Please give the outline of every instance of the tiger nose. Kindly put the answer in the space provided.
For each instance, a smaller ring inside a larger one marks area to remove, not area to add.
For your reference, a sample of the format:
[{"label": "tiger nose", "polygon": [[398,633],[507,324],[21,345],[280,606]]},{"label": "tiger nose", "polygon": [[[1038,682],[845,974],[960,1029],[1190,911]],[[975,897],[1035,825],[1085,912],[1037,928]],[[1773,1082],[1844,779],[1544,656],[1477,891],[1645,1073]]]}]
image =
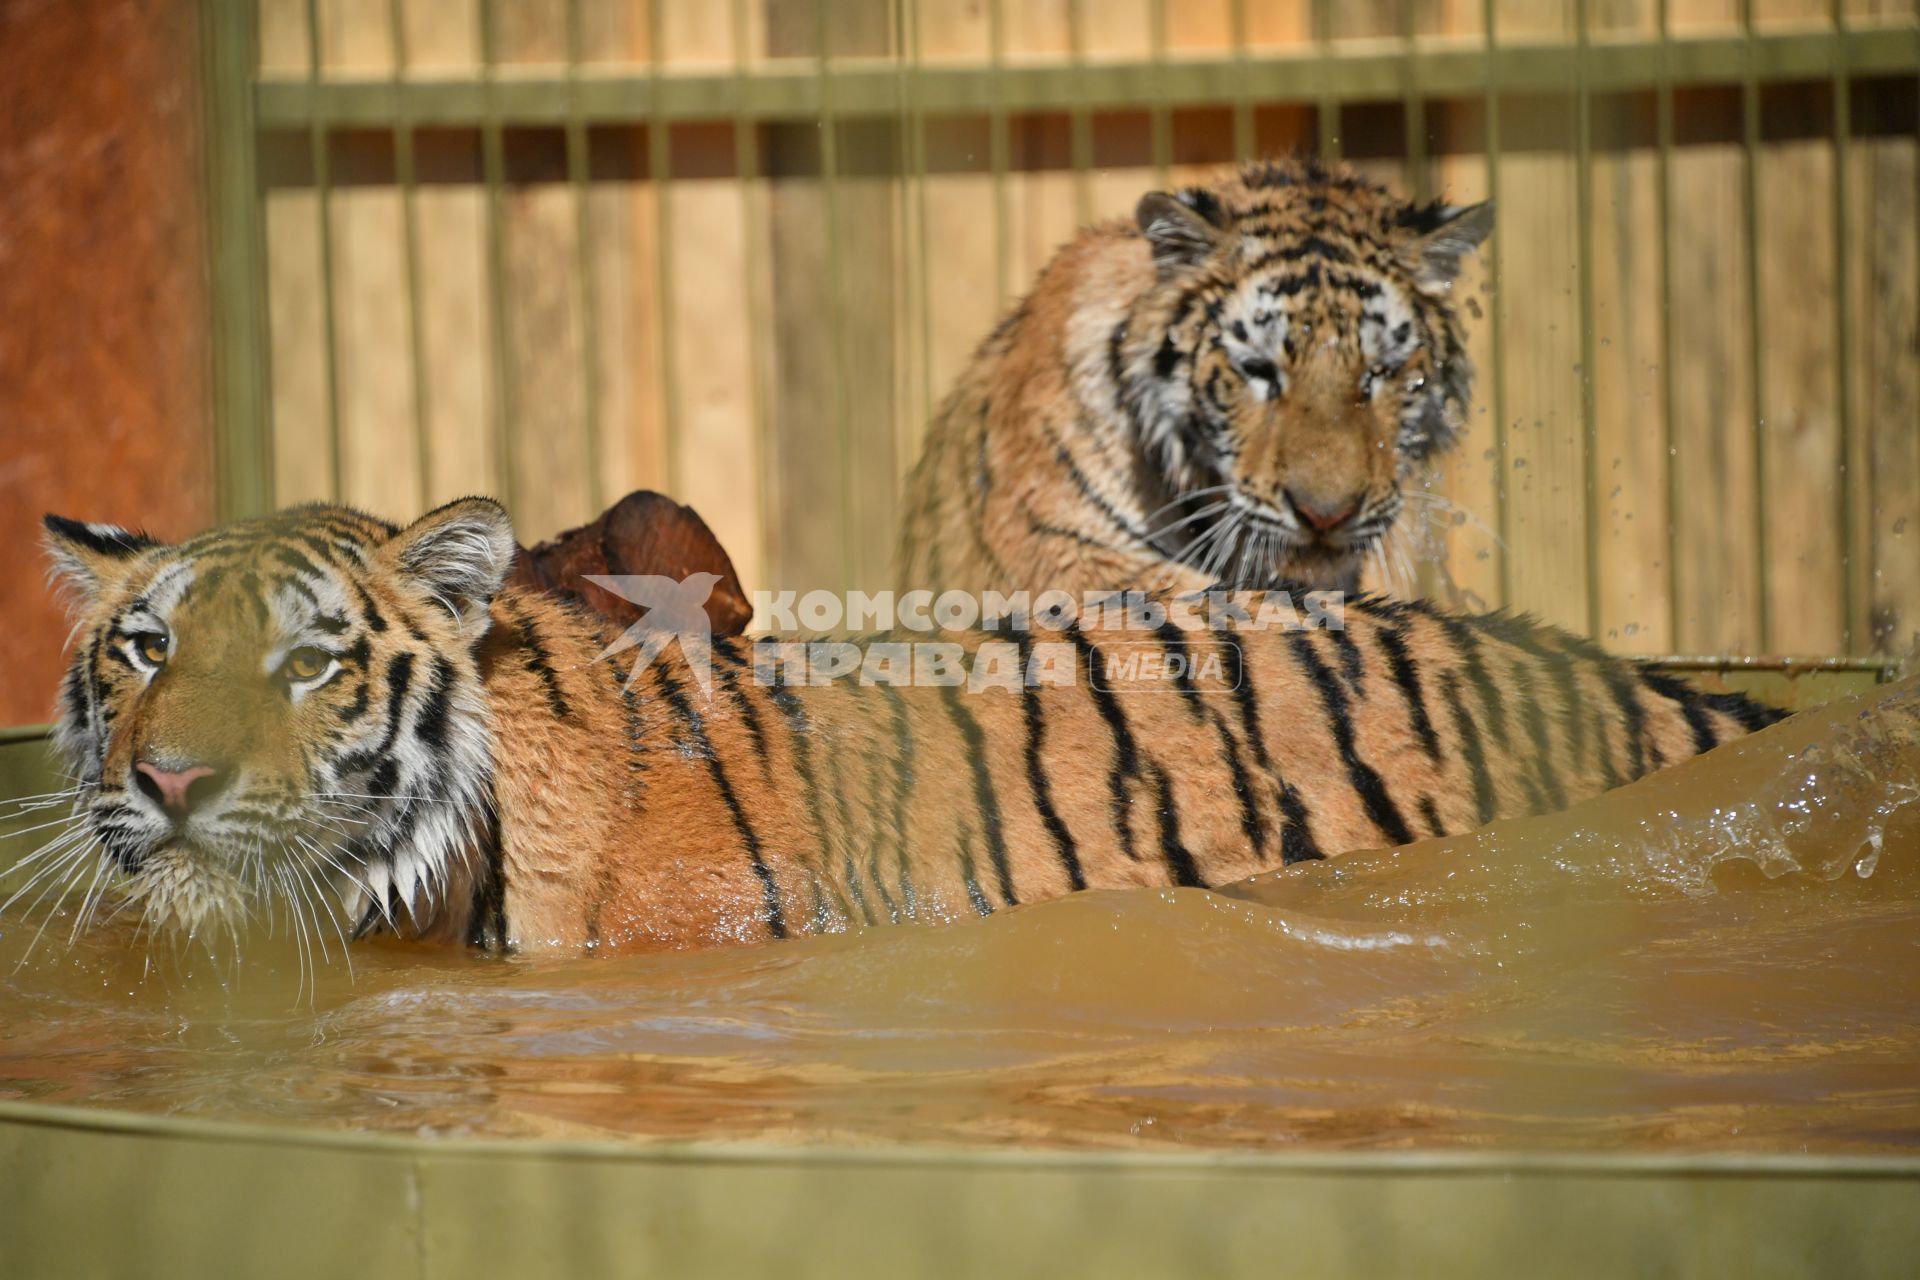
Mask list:
[{"label": "tiger nose", "polygon": [[179,818],[184,818],[199,804],[218,790],[215,768],[205,765],[194,765],[178,770],[164,769],[150,761],[142,760],[135,765],[136,782],[142,791]]},{"label": "tiger nose", "polygon": [[1289,489],[1285,494],[1293,511],[1305,522],[1320,533],[1329,532],[1350,521],[1358,510],[1361,502],[1361,494],[1350,494],[1328,499],[1302,494]]}]

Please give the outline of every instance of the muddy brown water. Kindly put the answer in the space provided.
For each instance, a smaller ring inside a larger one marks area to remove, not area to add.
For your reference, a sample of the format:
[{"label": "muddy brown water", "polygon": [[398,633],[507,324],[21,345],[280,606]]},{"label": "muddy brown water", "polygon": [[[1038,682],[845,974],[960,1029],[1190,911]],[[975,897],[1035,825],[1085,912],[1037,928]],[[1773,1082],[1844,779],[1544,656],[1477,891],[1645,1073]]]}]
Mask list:
[{"label": "muddy brown water", "polygon": [[336,940],[310,977],[294,940],[250,935],[238,952],[152,951],[123,924],[73,933],[66,911],[0,918],[0,1097],[221,1119],[396,1132],[851,1144],[925,1142],[1066,1147],[1611,1149],[1770,1152],[1912,1151],[1920,1147],[1920,683],[1909,682],[1828,707],[1557,816],[1281,872],[1221,890],[1094,892],[947,927],[904,927],[731,951],[642,957],[501,958]]}]

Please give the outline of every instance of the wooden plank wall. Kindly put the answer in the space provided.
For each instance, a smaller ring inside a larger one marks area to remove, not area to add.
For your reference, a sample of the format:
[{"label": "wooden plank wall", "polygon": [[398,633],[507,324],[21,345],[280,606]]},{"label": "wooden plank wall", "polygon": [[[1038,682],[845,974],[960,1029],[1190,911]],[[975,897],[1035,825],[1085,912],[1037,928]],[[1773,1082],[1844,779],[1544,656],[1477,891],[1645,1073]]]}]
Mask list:
[{"label": "wooden plank wall", "polygon": [[[286,499],[340,494],[396,518],[463,491],[509,489],[525,536],[544,537],[632,486],[664,487],[706,514],[753,587],[885,586],[900,476],[913,462],[924,421],[996,318],[1080,223],[1126,213],[1150,186],[1196,179],[1238,154],[1315,146],[1323,131],[1311,106],[1223,108],[954,119],[921,116],[736,130],[716,124],[592,131],[586,190],[569,185],[561,131],[505,133],[506,189],[489,205],[482,137],[419,133],[412,147],[417,184],[403,191],[391,138],[338,136],[327,151],[333,190],[322,225],[305,138],[266,141],[277,484]],[[1403,103],[1351,105],[1324,131],[1349,161],[1405,190],[1501,202],[1495,245],[1461,285],[1481,388],[1466,441],[1418,501],[1429,554],[1413,566],[1426,589],[1462,602],[1525,608],[1632,652],[1821,653],[1907,647],[1920,624],[1920,376],[1917,365],[1916,136],[1911,95],[1858,94],[1835,202],[1832,92],[1821,86],[1681,89],[1671,96],[1671,157],[1662,164],[1659,95],[1595,95],[1588,103],[1591,162],[1582,176],[1578,93],[1427,104],[1417,171]],[[980,0],[580,0],[580,46],[589,61],[738,70],[797,59],[826,74],[846,58],[966,65],[1169,57],[1231,49],[1237,14],[1252,54],[1311,41],[1314,3],[1128,0]],[[319,73],[392,74],[397,35],[414,74],[474,69],[483,39],[471,0],[321,0]],[[1482,0],[1369,0],[1331,5],[1331,41],[1486,40]],[[501,64],[564,64],[569,50],[563,0],[499,3],[494,50]],[[266,68],[308,74],[305,0],[261,0]],[[1500,0],[1492,7],[1499,40],[1572,38],[1574,6],[1556,0]],[[1593,40],[1655,34],[1655,0],[1588,0]],[[1740,0],[1668,0],[1673,32],[1737,32]],[[1752,0],[1760,29],[1818,28],[1829,0]],[[1850,21],[1906,20],[1913,0],[1846,0]],[[323,298],[334,301],[331,376]],[[1761,145],[1744,145],[1750,105]]]}]

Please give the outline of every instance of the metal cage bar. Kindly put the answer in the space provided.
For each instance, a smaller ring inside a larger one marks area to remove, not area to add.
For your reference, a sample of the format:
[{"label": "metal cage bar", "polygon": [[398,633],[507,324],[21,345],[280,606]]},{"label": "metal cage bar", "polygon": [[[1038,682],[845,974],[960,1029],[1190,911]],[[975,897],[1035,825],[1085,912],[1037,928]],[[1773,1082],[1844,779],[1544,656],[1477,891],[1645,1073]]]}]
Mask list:
[{"label": "metal cage bar", "polygon": [[[1509,606],[1514,596],[1511,557],[1511,508],[1506,489],[1513,471],[1509,425],[1507,415],[1502,237],[1492,236],[1486,247],[1487,274],[1491,292],[1491,334],[1490,409],[1496,474],[1494,480],[1499,564],[1500,606]],[[1488,198],[1498,203],[1500,199],[1500,111],[1503,82],[1490,74],[1483,87],[1484,141]],[[1488,54],[1488,69],[1493,70],[1498,45],[1496,0],[1482,0],[1483,36]]]},{"label": "metal cage bar", "polygon": [[577,333],[580,344],[581,413],[586,489],[595,511],[607,504],[599,415],[600,393],[598,321],[593,268],[593,230],[589,192],[590,158],[586,118],[578,103],[578,83],[583,58],[581,0],[566,0],[565,20],[568,67],[574,99],[565,127],[566,168],[575,211],[575,253],[572,262]]},{"label": "metal cage bar", "polygon": [[822,89],[820,169],[826,278],[822,286],[829,302],[829,378],[832,420],[842,491],[837,520],[842,565],[856,564],[857,522],[852,517],[859,498],[854,473],[853,432],[846,348],[847,308],[842,264],[839,125],[833,86],[836,72],[827,9],[829,0],[814,0],[817,77]]},{"label": "metal cage bar", "polygon": [[1656,0],[1656,20],[1659,36],[1656,99],[1656,199],[1658,226],[1659,317],[1661,354],[1659,380],[1665,465],[1666,533],[1665,563],[1669,617],[1669,645],[1677,650],[1682,644],[1680,629],[1683,612],[1679,564],[1680,544],[1678,514],[1682,501],[1677,427],[1678,395],[1675,362],[1673,266],[1671,245],[1673,232],[1672,161],[1675,139],[1675,106],[1670,51],[1670,0]]},{"label": "metal cage bar", "polygon": [[[1149,110],[1150,126],[1150,147],[1156,187],[1168,187],[1172,153],[1171,108],[1166,103],[1153,103]],[[1149,0],[1149,55],[1155,78],[1164,75],[1168,51],[1167,0]]]},{"label": "metal cage bar", "polygon": [[[1316,92],[1315,107],[1318,151],[1328,162],[1342,160],[1341,139],[1341,100],[1330,80],[1323,79]],[[1321,58],[1330,60],[1335,57],[1333,34],[1333,0],[1313,0],[1311,11],[1311,36],[1314,47]]]},{"label": "metal cage bar", "polygon": [[[341,416],[337,323],[334,289],[334,261],[331,210],[331,137],[326,116],[316,114],[307,123],[316,209],[322,319],[322,354],[328,442],[329,493],[337,498],[343,497],[344,469],[344,443]],[[317,0],[305,0],[305,20],[308,43],[308,83],[319,85],[323,68],[323,49]]]},{"label": "metal cage bar", "polygon": [[1754,540],[1757,643],[1760,652],[1770,651],[1771,625],[1770,525],[1766,502],[1769,474],[1766,395],[1764,371],[1765,332],[1759,238],[1762,232],[1759,209],[1762,122],[1758,58],[1753,48],[1757,33],[1752,0],[1739,0],[1738,19],[1750,53],[1740,81],[1745,285],[1747,293],[1748,343],[1747,389],[1750,403],[1754,476],[1752,536]]},{"label": "metal cage bar", "polygon": [[[937,391],[933,383],[933,312],[930,264],[927,116],[913,92],[913,82],[903,76],[901,83],[908,155],[904,174],[911,191],[913,217],[909,233],[912,238],[916,271],[918,402],[925,416],[933,413]],[[920,68],[924,63],[923,30],[920,11],[922,0],[902,0],[899,5],[901,41],[904,51],[903,68]],[[903,426],[896,436],[897,447],[918,441],[918,423]],[[896,473],[904,477],[913,457],[911,449],[899,448],[895,460]]]},{"label": "metal cage bar", "polygon": [[1849,138],[1852,131],[1851,90],[1845,0],[1832,0],[1830,15],[1835,49],[1832,82],[1832,198],[1834,285],[1835,402],[1839,480],[1835,487],[1835,518],[1840,560],[1842,650],[1854,651],[1861,594],[1858,587],[1864,569],[1856,544],[1856,482],[1852,388],[1851,298],[1847,249],[1850,213],[1848,197]]},{"label": "metal cage bar", "polygon": [[[756,295],[765,274],[765,257],[759,237],[753,233],[755,187],[762,181],[758,125],[737,112],[732,119],[736,174],[744,227],[744,279],[743,314],[753,318],[762,314]],[[761,486],[763,510],[778,510],[782,487],[771,438],[766,381],[767,360],[763,351],[761,326],[751,318],[747,324],[748,399],[756,472]],[[748,0],[731,0],[732,52],[735,77],[743,86],[752,74]],[[774,542],[768,522],[762,521],[760,552],[762,565],[773,565]]]},{"label": "metal cage bar", "polygon": [[[987,106],[989,121],[989,164],[993,184],[996,310],[1004,310],[1010,298],[1011,254],[1011,220],[1007,178],[1011,163],[1011,127],[1007,88],[1005,0],[988,0],[989,42],[988,78],[990,90]],[[916,86],[916,101],[925,105],[924,83]]]},{"label": "metal cage bar", "polygon": [[[416,133],[403,110],[395,117],[393,131],[396,182],[400,191],[408,341],[418,477],[417,502],[422,512],[432,505],[433,465],[430,413],[430,388],[425,356],[417,195],[417,164],[415,152]],[[410,66],[401,0],[388,0],[387,11],[395,83],[405,80]]]},{"label": "metal cage bar", "polygon": [[517,453],[518,407],[517,376],[510,339],[510,304],[506,264],[507,250],[504,202],[505,164],[502,114],[494,88],[498,77],[495,0],[479,0],[480,54],[486,92],[481,128],[483,181],[486,195],[486,246],[491,346],[496,480],[500,500],[512,511]]},{"label": "metal cage bar", "polygon": [[[1565,94],[1583,54],[1573,41],[1421,42],[1409,50],[1398,42],[1259,51],[1261,100],[1275,104],[1364,103],[1397,99],[1412,62],[1429,98],[1477,98],[1491,82],[1510,94]],[[1150,60],[1005,62],[1003,12],[993,21],[1001,30],[1001,57],[980,65],[928,65],[912,72],[917,99],[930,114],[1022,113],[1234,105],[1236,55],[1169,56],[1159,76]],[[388,79],[331,74],[320,82],[263,73],[255,86],[261,128],[300,128],[319,116],[337,127],[387,127],[403,95],[416,125],[472,128],[491,118],[512,126],[564,124],[573,91],[567,73],[508,67],[489,77],[413,79],[396,86]],[[650,70],[619,67],[583,69],[578,78],[579,109],[599,124],[643,124],[656,113],[674,121],[742,117],[757,121],[812,121],[822,114],[823,87],[815,72],[775,62],[741,83],[730,71],[681,70],[659,73],[656,94],[649,95]],[[1674,80],[1696,86],[1739,86],[1749,75],[1760,85],[1830,79],[1843,60],[1855,77],[1911,74],[1920,63],[1920,28],[1889,27],[1828,32],[1756,32],[1751,36],[1672,36],[1666,43]],[[1652,91],[1657,85],[1658,40],[1609,40],[1586,51],[1588,85],[1595,94]],[[841,119],[890,115],[897,100],[897,71],[886,59],[860,58],[834,68],[833,110]]]},{"label": "metal cage bar", "polygon": [[1083,226],[1092,219],[1092,201],[1090,178],[1094,160],[1092,122],[1087,103],[1089,96],[1082,87],[1088,72],[1086,41],[1085,0],[1067,0],[1069,63],[1076,85],[1069,108],[1070,160],[1073,176],[1073,195],[1076,223]]},{"label": "metal cage bar", "polygon": [[1257,148],[1257,138],[1252,96],[1252,79],[1249,64],[1248,0],[1230,0],[1229,16],[1231,52],[1230,74],[1227,78],[1233,121],[1234,155],[1236,162],[1245,162],[1253,157]]},{"label": "metal cage bar", "polygon": [[216,507],[222,521],[264,513],[274,506],[273,433],[265,236],[259,172],[255,82],[260,58],[257,8],[251,0],[201,0],[199,18],[206,100],[208,244],[211,299],[211,407],[213,413]]},{"label": "metal cage bar", "polygon": [[679,452],[681,397],[675,350],[667,319],[674,313],[673,211],[667,194],[671,171],[671,138],[668,118],[655,99],[661,92],[666,56],[664,5],[651,4],[648,15],[648,59],[645,86],[651,109],[645,119],[649,194],[655,205],[655,273],[660,321],[654,334],[659,373],[659,395],[662,465],[669,485],[679,487]]},{"label": "metal cage bar", "polygon": [[1580,409],[1584,501],[1583,546],[1585,561],[1585,596],[1586,628],[1589,634],[1598,634],[1602,623],[1600,567],[1601,554],[1602,512],[1599,479],[1599,448],[1595,380],[1595,307],[1593,269],[1593,103],[1587,72],[1591,33],[1590,0],[1575,0],[1573,17],[1578,45],[1582,52],[1574,90],[1576,114],[1576,161],[1577,279],[1580,368],[1578,380]]}]

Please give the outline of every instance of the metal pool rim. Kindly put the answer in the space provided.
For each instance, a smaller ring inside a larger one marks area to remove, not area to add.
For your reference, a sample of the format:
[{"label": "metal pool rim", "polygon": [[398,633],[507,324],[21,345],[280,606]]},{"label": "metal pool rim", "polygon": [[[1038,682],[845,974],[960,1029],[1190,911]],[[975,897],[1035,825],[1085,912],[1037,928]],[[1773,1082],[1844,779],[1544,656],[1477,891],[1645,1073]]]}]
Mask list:
[{"label": "metal pool rim", "polygon": [[1920,1158],[1906,1156],[1558,1153],[1467,1151],[1317,1152],[1068,1151],[931,1146],[874,1148],[406,1136],[213,1121],[0,1101],[0,1229],[11,1275],[186,1274],[366,1275],[603,1274],[843,1276],[848,1274],[1193,1275],[1486,1275],[1490,1267],[1525,1275],[1900,1273],[1920,1251]]},{"label": "metal pool rim", "polygon": [[260,1143],[384,1154],[439,1155],[499,1159],[535,1155],[545,1159],[660,1163],[910,1167],[923,1165],[1042,1170],[1289,1172],[1328,1175],[1426,1174],[1573,1174],[1610,1177],[1671,1176],[1794,1178],[1815,1174],[1867,1179],[1920,1180],[1920,1155],[1698,1152],[1664,1153],[1432,1149],[1417,1150],[1295,1151],[1046,1148],[917,1143],[866,1147],[790,1143],[428,1136],[286,1124],[199,1119],[145,1112],[0,1100],[0,1127],[19,1125],[234,1144]]}]

